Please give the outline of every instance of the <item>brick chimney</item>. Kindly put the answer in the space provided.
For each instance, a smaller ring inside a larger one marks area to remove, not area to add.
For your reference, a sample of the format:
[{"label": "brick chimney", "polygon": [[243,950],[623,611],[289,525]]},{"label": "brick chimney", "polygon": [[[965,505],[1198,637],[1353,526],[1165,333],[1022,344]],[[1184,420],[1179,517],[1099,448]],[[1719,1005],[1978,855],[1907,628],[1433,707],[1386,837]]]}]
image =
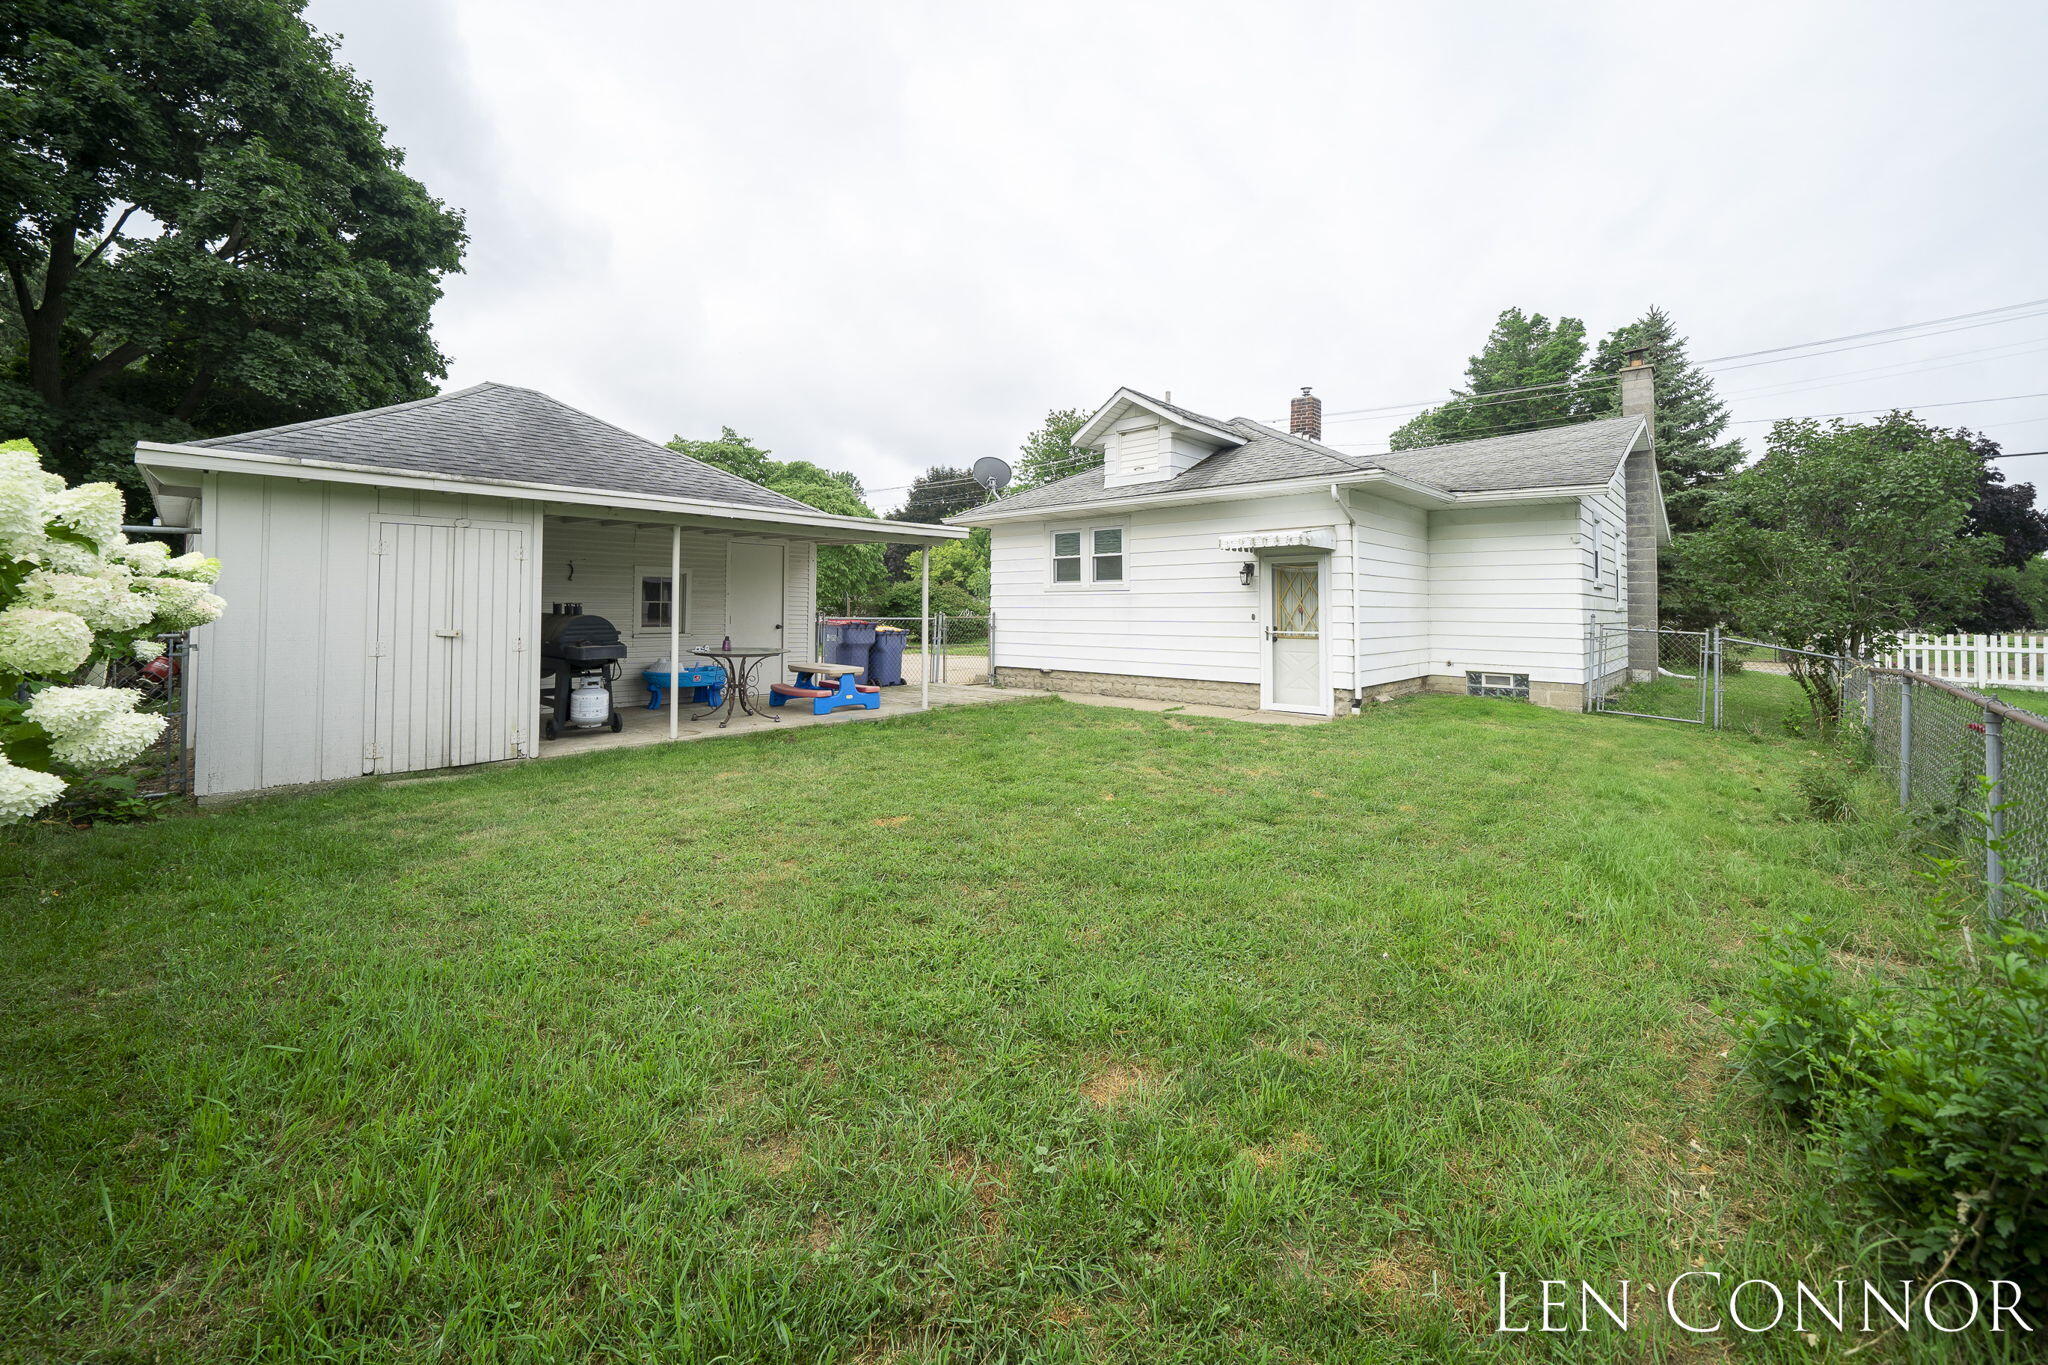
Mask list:
[{"label": "brick chimney", "polygon": [[1290,400],[1289,427],[1291,433],[1315,441],[1320,441],[1322,434],[1322,401],[1313,395],[1310,387],[1304,386],[1299,397]]}]

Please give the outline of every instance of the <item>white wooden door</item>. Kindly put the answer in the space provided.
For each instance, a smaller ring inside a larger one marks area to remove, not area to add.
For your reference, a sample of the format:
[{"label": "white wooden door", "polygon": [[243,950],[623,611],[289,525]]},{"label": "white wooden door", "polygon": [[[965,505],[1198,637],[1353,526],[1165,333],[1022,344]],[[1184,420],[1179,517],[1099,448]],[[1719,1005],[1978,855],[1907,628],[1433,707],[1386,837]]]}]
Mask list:
[{"label": "white wooden door", "polygon": [[369,736],[363,771],[380,773],[414,771],[507,759],[522,751],[525,728],[533,723],[529,670],[535,666],[525,646],[530,632],[525,534],[520,528],[408,520],[382,522],[378,527],[372,658],[373,671]]},{"label": "white wooden door", "polygon": [[1327,713],[1330,705],[1329,691],[1323,679],[1322,612],[1319,565],[1313,562],[1299,563],[1276,563],[1269,565],[1268,644],[1268,707],[1280,709]]},{"label": "white wooden door", "polygon": [[786,609],[785,576],[785,550],[783,545],[735,540],[729,543],[728,570],[728,617],[731,639],[735,645],[759,645],[788,647],[784,616]]}]

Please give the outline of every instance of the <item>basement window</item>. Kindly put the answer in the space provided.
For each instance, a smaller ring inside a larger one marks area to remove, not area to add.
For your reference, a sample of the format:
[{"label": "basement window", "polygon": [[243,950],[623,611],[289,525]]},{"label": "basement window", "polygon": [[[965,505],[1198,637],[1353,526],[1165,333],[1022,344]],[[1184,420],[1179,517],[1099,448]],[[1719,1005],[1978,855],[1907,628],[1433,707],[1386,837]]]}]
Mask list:
[{"label": "basement window", "polygon": [[1528,700],[1530,695],[1529,676],[1525,674],[1483,671],[1468,671],[1466,675],[1468,686],[1468,695],[1523,700]]}]

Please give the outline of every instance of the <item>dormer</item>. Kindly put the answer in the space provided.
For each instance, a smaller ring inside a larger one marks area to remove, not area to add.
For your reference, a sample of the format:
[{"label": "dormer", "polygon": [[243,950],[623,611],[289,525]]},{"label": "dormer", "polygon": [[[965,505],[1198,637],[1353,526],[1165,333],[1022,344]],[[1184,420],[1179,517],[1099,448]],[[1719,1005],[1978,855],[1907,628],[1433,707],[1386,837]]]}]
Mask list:
[{"label": "dormer", "polygon": [[1105,488],[1120,488],[1164,483],[1187,471],[1218,450],[1242,444],[1244,439],[1197,415],[1127,389],[1121,389],[1075,434],[1073,445],[1104,452]]}]

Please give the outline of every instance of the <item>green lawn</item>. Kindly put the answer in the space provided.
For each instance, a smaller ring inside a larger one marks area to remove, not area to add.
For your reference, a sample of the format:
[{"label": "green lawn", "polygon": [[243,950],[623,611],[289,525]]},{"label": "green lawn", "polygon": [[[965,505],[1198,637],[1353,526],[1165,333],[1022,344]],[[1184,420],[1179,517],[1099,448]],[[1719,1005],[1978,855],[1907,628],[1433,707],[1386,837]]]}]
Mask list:
[{"label": "green lawn", "polygon": [[[1280,728],[1033,701],[505,767],[447,780],[368,784],[137,826],[33,834],[3,845],[10,947],[0,967],[0,1344],[28,1360],[948,1360],[1423,1361],[1492,1357],[1491,1276],[1652,1280],[1685,1268],[1825,1280],[1860,1262],[1783,1125],[1728,1068],[1728,1029],[1769,928],[1810,913],[1865,964],[1912,953],[1926,912],[1887,824],[1811,822],[1792,786],[1800,745],[1466,698],[1420,698],[1322,727]],[[1628,1361],[1695,1349],[1657,1322],[1632,1334],[1513,1338],[1515,1352]],[[1791,1332],[1712,1345],[1788,1361],[1818,1354]]]}]

